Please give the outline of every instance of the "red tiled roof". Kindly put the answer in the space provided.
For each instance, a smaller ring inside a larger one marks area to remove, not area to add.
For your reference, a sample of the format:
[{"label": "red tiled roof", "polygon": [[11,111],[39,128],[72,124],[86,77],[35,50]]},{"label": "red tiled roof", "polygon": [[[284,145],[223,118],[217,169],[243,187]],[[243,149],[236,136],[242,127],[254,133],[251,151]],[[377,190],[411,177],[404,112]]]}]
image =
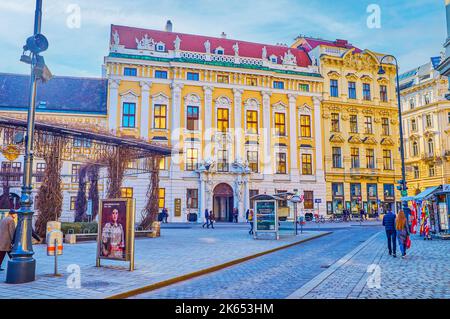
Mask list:
[{"label": "red tiled roof", "polygon": [[303,38],[307,41],[298,47],[303,47],[306,52],[309,52],[314,49],[318,46],[323,45],[342,48],[351,49],[355,48],[355,53],[359,53],[363,51],[349,43],[345,40],[338,39],[334,41],[326,40],[311,38]]},{"label": "red tiled roof", "polygon": [[228,39],[179,33],[137,28],[124,26],[111,25],[111,29],[110,44],[113,40],[112,34],[117,30],[120,40],[120,45],[124,45],[128,49],[137,49],[136,39],[142,39],[146,34],[156,42],[164,42],[166,46],[166,50],[174,50],[174,41],[178,35],[181,40],[180,50],[203,53],[205,52],[204,44],[208,39],[211,44],[211,52],[221,46],[224,50],[225,55],[234,55],[233,45],[237,42],[239,45],[239,56],[242,57],[256,58],[261,59],[263,46],[267,48],[267,56],[276,55],[281,64],[281,59],[288,50],[296,57],[298,66],[303,67],[311,66],[311,61],[307,53],[302,49],[298,49],[281,46],[269,45],[229,39]]}]

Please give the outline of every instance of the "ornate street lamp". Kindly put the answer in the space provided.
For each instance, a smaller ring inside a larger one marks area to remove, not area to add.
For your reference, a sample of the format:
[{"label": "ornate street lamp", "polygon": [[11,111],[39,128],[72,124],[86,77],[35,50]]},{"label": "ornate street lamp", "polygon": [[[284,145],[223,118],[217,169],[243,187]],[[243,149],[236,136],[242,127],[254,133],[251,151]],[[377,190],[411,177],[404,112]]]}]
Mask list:
[{"label": "ornate street lamp", "polygon": [[[294,210],[295,228],[295,234],[297,237],[298,233],[298,204],[302,202],[302,199],[298,192],[297,191],[294,195],[289,198],[289,201],[293,203],[294,205]],[[303,232],[302,225],[301,223],[301,233]]]},{"label": "ornate street lamp", "polygon": [[[52,76],[45,63],[43,57],[38,54],[48,49],[48,41],[41,33],[42,7],[42,0],[36,0],[36,6],[34,26],[34,35],[28,38],[24,47],[24,52],[21,57],[20,61],[31,65],[31,72],[30,89],[27,130],[25,138],[25,147],[24,164],[23,183],[20,201],[20,207],[17,211],[18,217],[18,222],[11,254],[12,259],[8,263],[6,282],[12,284],[17,284],[31,282],[35,280],[35,274],[36,262],[32,255],[34,255],[31,238],[32,232],[32,218],[33,214],[32,185],[33,151],[37,81],[37,80],[48,81]],[[24,53],[29,52],[29,55]]]},{"label": "ornate street lamp", "polygon": [[[386,73],[384,69],[382,64],[385,58],[390,58],[395,61],[396,71],[396,85],[398,108],[399,125],[400,135],[400,147],[401,161],[402,169],[401,167],[402,175],[402,180],[397,182],[400,184],[398,188],[401,192],[401,197],[406,197],[408,188],[407,189],[406,176],[405,157],[404,153],[403,130],[401,106],[400,84],[399,77],[399,71],[398,62],[396,58],[392,55],[385,55],[380,61],[380,65],[378,73],[379,75],[383,75]],[[408,219],[409,211],[407,201],[402,200],[403,209]]]}]

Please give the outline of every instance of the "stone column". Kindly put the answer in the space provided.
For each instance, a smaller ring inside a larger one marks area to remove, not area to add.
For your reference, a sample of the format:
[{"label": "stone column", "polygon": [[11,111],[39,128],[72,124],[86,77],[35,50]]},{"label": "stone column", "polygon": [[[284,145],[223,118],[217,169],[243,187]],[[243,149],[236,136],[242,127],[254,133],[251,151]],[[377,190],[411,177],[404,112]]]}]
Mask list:
[{"label": "stone column", "polygon": [[212,152],[212,140],[211,142],[213,131],[212,114],[214,109],[213,104],[213,92],[214,88],[211,86],[204,86],[204,102],[205,118],[203,130],[204,134],[204,160],[211,158]]},{"label": "stone column", "polygon": [[245,221],[246,213],[249,208],[250,210],[250,203],[249,184],[249,180],[248,175],[247,175],[243,177],[244,185],[244,209],[242,213],[241,211],[241,217],[243,221]]},{"label": "stone column", "polygon": [[180,158],[179,154],[180,142],[180,137],[182,136],[181,123],[181,92],[184,84],[176,83],[172,83],[171,87],[172,91],[171,124],[170,131],[171,129],[171,146],[173,149],[174,153],[171,158],[172,160],[171,172],[180,171]]},{"label": "stone column", "polygon": [[148,140],[149,136],[149,129],[150,115],[150,111],[149,113],[150,107],[149,98],[150,94],[151,82],[147,81],[142,81],[140,82],[141,90],[141,116],[140,133],[140,137],[146,139],[144,140]]},{"label": "stone column", "polygon": [[121,126],[119,125],[117,119],[119,112],[120,114],[119,110],[120,106],[118,102],[119,100],[118,91],[120,84],[120,80],[111,80],[110,78],[109,83],[109,98],[108,121],[108,126],[109,130],[117,130],[117,128]]},{"label": "stone column", "polygon": [[199,221],[203,221],[204,224],[206,222],[204,212],[206,208],[206,184],[207,176],[204,174],[206,173],[200,173],[200,181],[199,200],[199,212],[200,216],[199,217]]},{"label": "stone column", "polygon": [[263,175],[269,175],[273,174],[273,155],[271,149],[271,138],[272,134],[271,123],[271,107],[270,102],[271,92],[265,91],[262,92],[263,102],[263,137],[264,139],[263,150],[264,166]]},{"label": "stone column", "polygon": [[324,182],[325,180],[324,170],[323,163],[323,152],[322,133],[321,116],[322,118],[321,109],[321,104],[322,98],[317,97],[313,97],[314,109],[314,128],[315,132],[314,134],[316,153],[316,180],[319,182]]},{"label": "stone column", "polygon": [[293,94],[288,94],[289,102],[289,116],[290,120],[289,125],[290,147],[290,172],[291,176],[296,177],[294,176],[299,176],[298,157],[297,134],[297,95]]},{"label": "stone column", "polygon": [[235,154],[235,161],[242,162],[244,158],[243,153],[243,139],[244,133],[243,135],[242,118],[242,98],[243,90],[239,89],[233,89],[234,95],[234,107],[235,121],[234,130]]}]

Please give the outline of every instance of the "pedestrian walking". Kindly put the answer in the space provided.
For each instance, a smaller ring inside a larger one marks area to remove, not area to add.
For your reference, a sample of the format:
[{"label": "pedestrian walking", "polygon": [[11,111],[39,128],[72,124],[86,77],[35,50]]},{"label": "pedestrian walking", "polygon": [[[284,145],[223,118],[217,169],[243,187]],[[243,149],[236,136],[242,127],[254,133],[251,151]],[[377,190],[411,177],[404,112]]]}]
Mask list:
[{"label": "pedestrian walking", "polygon": [[404,212],[400,211],[397,217],[396,222],[396,231],[400,249],[402,254],[402,258],[406,258],[407,244],[409,240],[409,236],[410,234],[406,216]]},{"label": "pedestrian walking", "polygon": [[239,210],[236,208],[234,208],[233,211],[233,219],[234,223],[238,223]]},{"label": "pedestrian walking", "polygon": [[204,214],[205,222],[202,226],[203,229],[206,225],[208,229],[209,227],[209,210],[207,209],[206,208]]},{"label": "pedestrian walking", "polygon": [[6,217],[0,221],[0,271],[4,271],[1,267],[6,253],[10,258],[9,253],[11,252],[16,228],[15,222],[16,214],[12,209]]},{"label": "pedestrian walking", "polygon": [[169,209],[165,208],[163,210],[163,223],[168,223],[168,214],[169,216],[168,211],[168,210]]},{"label": "pedestrian walking", "polygon": [[396,218],[395,214],[392,213],[392,211],[388,211],[388,213],[383,216],[383,221],[382,223],[385,228],[387,238],[389,254],[396,258]]},{"label": "pedestrian walking", "polygon": [[360,220],[363,221],[364,219],[365,214],[365,210],[362,208],[360,211]]},{"label": "pedestrian walking", "polygon": [[210,224],[207,228],[209,228],[209,226],[213,227],[211,228],[214,229],[215,215],[213,211],[211,210],[209,214],[209,218]]},{"label": "pedestrian walking", "polygon": [[254,214],[252,209],[248,209],[250,210],[247,210],[246,215],[247,222],[249,223],[250,227],[249,234],[252,235],[253,235],[254,230],[253,229],[254,224],[253,223]]}]

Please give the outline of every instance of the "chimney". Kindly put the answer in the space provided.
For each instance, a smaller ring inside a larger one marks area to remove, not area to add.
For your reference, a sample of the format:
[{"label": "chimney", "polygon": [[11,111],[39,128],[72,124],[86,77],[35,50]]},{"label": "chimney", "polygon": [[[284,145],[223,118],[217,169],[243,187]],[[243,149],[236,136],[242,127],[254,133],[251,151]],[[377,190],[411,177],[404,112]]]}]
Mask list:
[{"label": "chimney", "polygon": [[172,32],[173,30],[173,25],[171,21],[169,19],[166,24],[165,31],[168,32]]},{"label": "chimney", "polygon": [[227,37],[226,33],[224,32],[222,32],[221,37],[222,39],[226,39]]}]

